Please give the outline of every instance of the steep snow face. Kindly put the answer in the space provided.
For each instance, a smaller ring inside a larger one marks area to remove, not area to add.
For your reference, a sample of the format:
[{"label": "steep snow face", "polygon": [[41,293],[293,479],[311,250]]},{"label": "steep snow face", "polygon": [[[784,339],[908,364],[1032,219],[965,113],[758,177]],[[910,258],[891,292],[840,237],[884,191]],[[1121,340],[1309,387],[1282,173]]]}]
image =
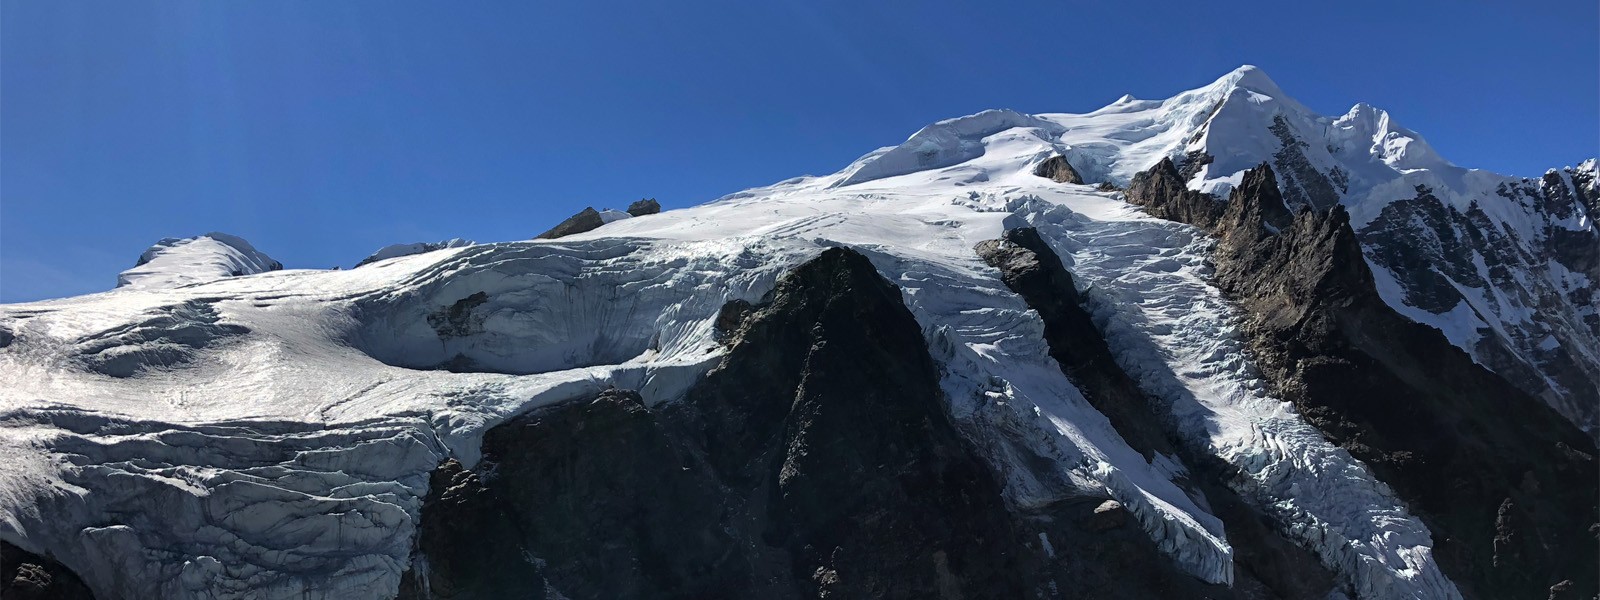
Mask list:
[{"label": "steep snow face", "polygon": [[204,235],[190,238],[169,238],[161,240],[142,253],[135,267],[122,272],[118,278],[118,287],[173,287],[228,277],[247,275],[282,269],[282,264],[256,249],[244,239],[224,233],[213,232]]}]

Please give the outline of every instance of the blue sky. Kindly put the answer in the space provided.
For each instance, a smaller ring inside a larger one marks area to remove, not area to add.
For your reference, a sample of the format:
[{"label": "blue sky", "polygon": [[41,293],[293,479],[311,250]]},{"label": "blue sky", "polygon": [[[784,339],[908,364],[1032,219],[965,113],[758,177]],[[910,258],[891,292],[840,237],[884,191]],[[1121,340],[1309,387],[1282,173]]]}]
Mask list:
[{"label": "blue sky", "polygon": [[727,1],[673,3],[340,1],[336,2],[61,2],[0,0],[0,301],[13,302],[104,290],[154,240],[218,230],[240,235],[293,269],[349,266],[384,244],[461,237],[488,242],[530,238],[585,205],[620,207],[648,195],[676,208],[801,174],[831,173],[872,148],[897,143],[927,123],[998,106],[1030,112],[1086,112],[1125,94],[1158,99],[1208,82],[1242,63],[1259,64],[1290,94],[1320,112],[1339,114],[1359,100],[1385,108],[1457,164],[1528,176],[1596,154],[1600,122],[1596,4],[1592,0],[1549,2],[991,2]]}]

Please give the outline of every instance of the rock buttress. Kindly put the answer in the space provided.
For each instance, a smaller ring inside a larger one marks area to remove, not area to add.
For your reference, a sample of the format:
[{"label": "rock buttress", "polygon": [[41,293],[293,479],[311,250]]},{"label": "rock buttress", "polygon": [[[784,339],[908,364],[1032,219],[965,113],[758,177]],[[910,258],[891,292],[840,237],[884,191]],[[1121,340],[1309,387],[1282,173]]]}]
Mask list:
[{"label": "rock buttress", "polygon": [[[1171,441],[1180,439],[1129,375],[1115,362],[1108,345],[1084,306],[1071,274],[1051,247],[1034,228],[1018,228],[1006,231],[1001,239],[982,242],[975,248],[982,259],[1001,271],[1003,282],[1041,316],[1051,356],[1090,403],[1108,418],[1121,437],[1150,461],[1158,455],[1181,457],[1192,475],[1178,483],[1205,497],[1215,515],[1223,520],[1226,534],[1235,551],[1236,574],[1234,589],[1246,598],[1256,591],[1275,598],[1326,598],[1334,586],[1334,577],[1314,556],[1267,525],[1271,520],[1222,483],[1234,475],[1228,465],[1202,449],[1188,448]],[[1208,595],[1214,597],[1226,595],[1213,589]]]},{"label": "rock buttress", "polygon": [[1214,224],[1191,221],[1217,235],[1215,283],[1249,315],[1244,326],[1257,363],[1276,395],[1294,403],[1308,421],[1375,471],[1429,526],[1435,537],[1435,559],[1467,598],[1592,598],[1597,592],[1597,487],[1595,447],[1588,437],[1547,405],[1477,364],[1434,329],[1405,319],[1382,301],[1344,208],[1301,211],[1286,227],[1273,225],[1282,202],[1271,168],[1264,165],[1249,171]]}]

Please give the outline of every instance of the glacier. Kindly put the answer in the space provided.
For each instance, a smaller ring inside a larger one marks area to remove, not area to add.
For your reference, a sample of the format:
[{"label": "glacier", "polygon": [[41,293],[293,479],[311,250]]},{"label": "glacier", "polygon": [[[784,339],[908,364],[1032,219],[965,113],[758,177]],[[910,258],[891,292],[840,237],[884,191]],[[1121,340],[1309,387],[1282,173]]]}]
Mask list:
[{"label": "glacier", "polygon": [[[388,246],[351,271],[285,269],[238,238],[218,234],[159,243],[108,293],[0,307],[0,539],[65,562],[104,597],[393,597],[407,568],[429,472],[448,457],[474,465],[485,430],[531,410],[618,387],[636,389],[649,404],[671,403],[723,356],[712,332],[719,309],[730,300],[757,301],[789,269],[836,245],[855,248],[900,289],[941,368],[948,411],[1004,479],[1007,501],[1031,507],[1094,491],[1117,499],[1175,564],[1208,583],[1231,583],[1234,557],[1220,520],[1179,485],[1184,465],[1169,456],[1146,460],[1089,404],[1049,356],[1040,319],[972,249],[1016,226],[1035,226],[1075,273],[1121,366],[1164,406],[1187,442],[1239,469],[1230,485],[1338,574],[1347,593],[1360,598],[1454,598],[1460,594],[1431,558],[1432,534],[1364,465],[1325,439],[1289,405],[1268,395],[1240,340],[1235,312],[1207,281],[1209,241],[1201,230],[1140,213],[1114,189],[1165,157],[1183,161],[1193,189],[1225,193],[1244,170],[1298,148],[1285,181],[1309,207],[1343,202],[1362,225],[1424,182],[1462,210],[1507,179],[1452,166],[1382,112],[1361,104],[1339,119],[1319,117],[1285,95],[1260,69],[1245,66],[1207,86],[1161,101],[1125,98],[1092,113],[1028,115],[1001,109],[932,124],[902,144],[872,152],[833,175],[792,179],[688,208],[638,216],[607,212],[602,227],[552,240]],[[1459,330],[1451,339],[1471,353],[1478,328],[1411,306],[1397,284],[1384,297],[1417,321]],[[1065,157],[1090,185],[1059,184],[1031,173],[1053,156]],[[1519,208],[1487,213],[1498,226],[1538,235],[1538,214]],[[1008,468],[1029,457],[1047,457],[1049,471]],[[1478,319],[1517,319],[1506,314],[1477,312]],[[1581,211],[1571,223],[1594,227]]]}]

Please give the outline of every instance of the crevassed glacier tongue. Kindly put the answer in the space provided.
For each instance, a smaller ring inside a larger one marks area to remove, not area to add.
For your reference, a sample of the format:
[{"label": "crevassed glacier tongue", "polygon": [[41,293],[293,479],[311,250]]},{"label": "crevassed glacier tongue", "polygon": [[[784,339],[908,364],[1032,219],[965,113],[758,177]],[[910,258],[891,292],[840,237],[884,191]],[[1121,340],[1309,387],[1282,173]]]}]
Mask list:
[{"label": "crevassed glacier tongue", "polygon": [[1056,208],[1036,211],[1029,217],[1063,257],[1068,255],[1119,364],[1146,390],[1166,402],[1182,436],[1239,468],[1240,479],[1230,484],[1286,525],[1288,533],[1315,551],[1326,565],[1347,578],[1359,597],[1460,598],[1460,594],[1431,558],[1432,534],[1371,472],[1344,450],[1331,445],[1288,404],[1267,394],[1235,326],[1239,316],[1216,289],[1207,284],[1210,241],[1201,230],[1175,222],[1144,220],[1089,220]]},{"label": "crevassed glacier tongue", "polygon": [[[1233,584],[1233,550],[1226,540],[1221,521],[1200,507],[1123,440],[1104,415],[1092,407],[1049,355],[1042,320],[973,254],[966,265],[956,266],[904,258],[864,248],[880,272],[902,287],[907,305],[924,328],[932,356],[943,365],[941,383],[957,423],[977,441],[1005,479],[1006,492],[1021,506],[1041,506],[1089,491],[1107,494],[1125,505],[1161,549],[1189,574],[1211,583]],[[1049,469],[1039,469],[1018,454],[1047,457]]]}]

